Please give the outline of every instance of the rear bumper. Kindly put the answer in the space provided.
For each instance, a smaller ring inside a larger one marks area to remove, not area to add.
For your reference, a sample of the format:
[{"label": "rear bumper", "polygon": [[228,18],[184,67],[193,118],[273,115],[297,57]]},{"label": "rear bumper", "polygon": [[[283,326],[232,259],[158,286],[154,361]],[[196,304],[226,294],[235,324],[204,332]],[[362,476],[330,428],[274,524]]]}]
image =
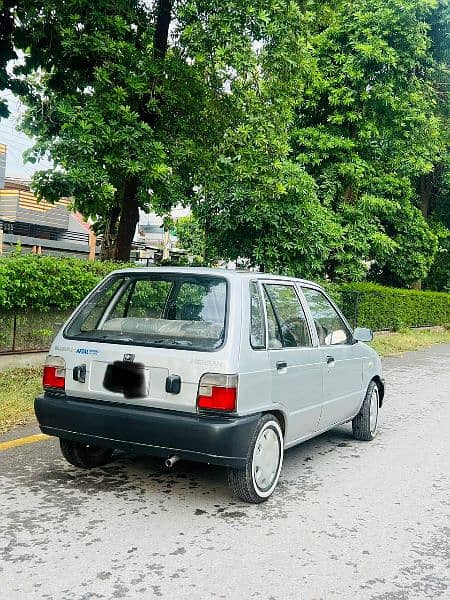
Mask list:
[{"label": "rear bumper", "polygon": [[35,399],[35,413],[42,432],[54,436],[111,448],[133,451],[137,453],[165,457],[175,453],[183,459],[235,467],[244,467],[251,437],[259,415],[254,415],[243,417],[209,416],[104,402],[64,396],[60,397],[44,394]]}]

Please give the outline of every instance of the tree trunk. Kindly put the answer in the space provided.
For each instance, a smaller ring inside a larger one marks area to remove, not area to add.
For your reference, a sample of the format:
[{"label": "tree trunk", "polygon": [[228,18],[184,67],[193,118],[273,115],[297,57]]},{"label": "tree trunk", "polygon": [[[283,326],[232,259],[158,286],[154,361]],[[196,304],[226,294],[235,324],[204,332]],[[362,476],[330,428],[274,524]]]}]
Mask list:
[{"label": "tree trunk", "polygon": [[169,241],[170,243],[170,231],[166,229],[163,233],[162,250],[162,260],[169,260],[170,258]]},{"label": "tree trunk", "polygon": [[345,188],[344,193],[343,199],[345,203],[352,203],[354,198],[354,190],[352,185],[350,184]]},{"label": "tree trunk", "polygon": [[421,203],[420,207],[423,215],[425,219],[428,219],[430,211],[430,202],[432,194],[434,181],[434,173],[428,173],[420,177],[419,184],[419,192]]},{"label": "tree trunk", "polygon": [[139,219],[139,209],[137,196],[138,184],[137,179],[133,178],[126,181],[124,187],[124,193],[115,251],[116,260],[126,262],[130,259],[131,248],[136,229]]},{"label": "tree trunk", "polygon": [[[134,178],[125,182],[123,199],[120,220],[117,237],[115,252],[116,259],[120,261],[128,261],[130,257],[131,247],[136,229],[139,219],[139,206],[137,197],[138,185],[138,181]],[[169,28],[172,16],[172,9],[174,0],[158,0],[156,15],[155,29],[153,39],[153,58],[157,61],[164,61],[167,52]],[[142,120],[147,123],[154,129],[157,123],[157,116],[158,112],[155,110],[148,111],[146,106],[140,106],[138,111]],[[153,83],[155,89],[157,86],[158,74]]]},{"label": "tree trunk", "polygon": [[174,0],[159,0],[158,2],[156,23],[153,41],[153,57],[157,60],[164,60],[166,55],[168,43],[168,35],[171,18],[171,14]]},{"label": "tree trunk", "polygon": [[[439,173],[439,166],[437,166],[434,171],[423,175],[420,177],[419,182],[418,191],[420,199],[420,207],[423,217],[427,220],[429,219],[431,211],[431,200],[432,200],[436,177]],[[417,280],[411,285],[412,289],[418,290],[422,289],[422,280]]]},{"label": "tree trunk", "polygon": [[113,260],[115,257],[115,250],[116,236],[117,224],[120,214],[120,203],[118,199],[112,208],[111,208],[106,226],[103,234],[100,255],[101,260]]}]

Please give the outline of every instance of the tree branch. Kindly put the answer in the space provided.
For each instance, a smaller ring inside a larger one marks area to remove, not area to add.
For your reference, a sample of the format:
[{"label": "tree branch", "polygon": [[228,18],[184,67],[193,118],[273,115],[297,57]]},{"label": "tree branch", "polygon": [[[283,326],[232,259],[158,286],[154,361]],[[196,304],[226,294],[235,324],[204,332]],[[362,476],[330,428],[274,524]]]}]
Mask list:
[{"label": "tree branch", "polygon": [[157,15],[153,41],[153,56],[155,60],[164,60],[167,52],[169,28],[172,16],[173,0],[158,0]]}]

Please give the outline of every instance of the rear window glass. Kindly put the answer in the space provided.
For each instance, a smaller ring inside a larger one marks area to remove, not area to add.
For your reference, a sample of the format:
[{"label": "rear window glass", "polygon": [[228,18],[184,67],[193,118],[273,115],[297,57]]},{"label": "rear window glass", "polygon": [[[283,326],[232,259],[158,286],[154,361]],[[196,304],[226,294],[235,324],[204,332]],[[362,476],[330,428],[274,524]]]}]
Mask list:
[{"label": "rear window glass", "polygon": [[116,343],[138,344],[201,350],[214,350],[222,345],[225,333],[227,286],[225,279],[218,277],[163,274],[159,275],[129,275],[109,278],[81,308],[66,329],[65,336],[69,338]]}]

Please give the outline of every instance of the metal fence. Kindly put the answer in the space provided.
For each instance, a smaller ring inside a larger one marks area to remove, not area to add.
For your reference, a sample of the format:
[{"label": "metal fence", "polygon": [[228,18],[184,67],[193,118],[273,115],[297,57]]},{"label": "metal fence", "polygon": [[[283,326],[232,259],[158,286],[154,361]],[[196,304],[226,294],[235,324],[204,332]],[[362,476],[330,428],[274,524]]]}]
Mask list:
[{"label": "metal fence", "polygon": [[46,351],[49,347],[58,330],[67,319],[71,311],[65,311],[51,310],[47,312],[36,312],[30,311],[19,313],[10,313],[6,312],[0,313],[0,354],[15,352]]}]

